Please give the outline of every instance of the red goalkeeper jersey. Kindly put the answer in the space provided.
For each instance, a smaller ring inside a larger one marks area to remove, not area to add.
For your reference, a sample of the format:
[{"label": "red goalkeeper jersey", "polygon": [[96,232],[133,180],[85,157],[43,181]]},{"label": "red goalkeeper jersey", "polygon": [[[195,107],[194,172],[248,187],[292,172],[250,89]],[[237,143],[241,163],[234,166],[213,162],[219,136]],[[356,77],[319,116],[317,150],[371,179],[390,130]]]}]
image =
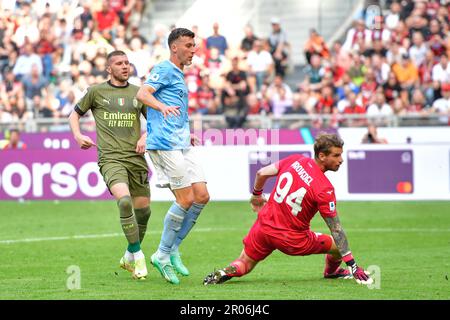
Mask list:
[{"label": "red goalkeeper jersey", "polygon": [[334,188],[328,179],[320,169],[313,159],[308,158],[301,155],[293,155],[281,160],[275,164],[279,170],[275,187],[270,196],[266,204],[259,213],[259,219],[262,229],[269,234],[276,237],[294,237],[310,230],[310,222],[318,210],[323,217],[334,217],[336,214],[336,201]]}]

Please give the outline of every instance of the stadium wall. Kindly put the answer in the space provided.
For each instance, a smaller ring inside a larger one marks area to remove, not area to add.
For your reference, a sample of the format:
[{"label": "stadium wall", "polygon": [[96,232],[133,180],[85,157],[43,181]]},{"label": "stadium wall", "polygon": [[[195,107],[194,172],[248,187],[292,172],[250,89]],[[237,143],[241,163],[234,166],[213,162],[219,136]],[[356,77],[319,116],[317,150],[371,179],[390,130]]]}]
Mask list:
[{"label": "stadium wall", "polygon": [[[438,142],[439,143],[418,144],[363,145],[354,143],[346,143],[344,150],[344,163],[338,172],[328,172],[327,175],[335,187],[337,198],[341,200],[450,200],[450,143]],[[37,143],[26,150],[0,152],[0,200],[89,199],[111,199],[96,165],[97,153],[95,149],[81,151],[74,144],[70,134],[59,133],[52,135],[44,134],[33,136]],[[197,149],[205,171],[212,200],[248,200],[255,172],[261,167],[293,153],[301,152],[308,156],[313,154],[312,144],[292,144],[292,139],[281,139],[279,144],[266,144],[260,136],[236,142],[236,135],[228,134],[232,142],[227,145],[210,145]],[[150,175],[153,201],[172,200],[173,197],[169,190],[156,188],[156,177]],[[269,192],[274,183],[274,178],[266,186],[265,192]],[[265,132],[268,140],[271,136],[272,132]],[[297,131],[293,131],[292,136],[301,134]]]}]

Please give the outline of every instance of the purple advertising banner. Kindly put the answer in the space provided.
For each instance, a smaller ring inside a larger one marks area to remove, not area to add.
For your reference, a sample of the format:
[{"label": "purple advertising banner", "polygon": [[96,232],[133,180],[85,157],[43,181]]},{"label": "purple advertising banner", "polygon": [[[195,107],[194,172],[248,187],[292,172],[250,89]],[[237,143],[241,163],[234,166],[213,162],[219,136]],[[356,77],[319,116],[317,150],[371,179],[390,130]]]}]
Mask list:
[{"label": "purple advertising banner", "polygon": [[[27,150],[57,150],[62,149],[66,150],[70,149],[75,150],[81,150],[70,132],[47,132],[45,133],[21,133],[20,138],[27,146]],[[96,140],[96,132],[84,132],[82,133],[92,138],[95,143]],[[0,140],[4,138],[1,135]]]},{"label": "purple advertising banner", "polygon": [[99,172],[97,162],[97,150],[93,148],[85,151],[77,150],[41,150],[7,151],[0,151],[0,200],[23,199],[43,200],[56,199],[108,199],[112,198]]},{"label": "purple advertising banner", "polygon": [[349,150],[347,155],[348,161],[348,187],[349,193],[401,193],[408,194],[413,193],[414,189],[413,176],[413,154],[412,150]]},{"label": "purple advertising banner", "polygon": [[[319,130],[305,128],[302,130],[280,129],[254,129],[250,128],[246,129],[216,129],[212,128],[193,132],[202,140],[202,144],[211,145],[270,145],[301,144],[310,143],[319,132]],[[66,150],[70,149],[75,150],[80,150],[71,132],[46,132],[44,133],[21,133],[21,140],[26,143],[28,150],[57,150],[62,149]],[[96,140],[96,132],[84,132],[82,133],[92,138],[95,143]],[[325,131],[336,133],[336,129],[328,129]],[[0,141],[4,138],[4,134],[0,134]]]},{"label": "purple advertising banner", "polygon": [[[311,152],[307,151],[283,151],[281,152],[251,152],[249,155],[249,170],[250,174],[249,185],[249,192],[251,193],[253,190],[253,185],[256,174],[259,169],[272,163],[274,163],[287,157],[296,154],[301,154],[306,157],[311,157]],[[267,180],[264,187],[264,193],[271,193],[271,192],[275,186],[276,178],[274,178]]]}]

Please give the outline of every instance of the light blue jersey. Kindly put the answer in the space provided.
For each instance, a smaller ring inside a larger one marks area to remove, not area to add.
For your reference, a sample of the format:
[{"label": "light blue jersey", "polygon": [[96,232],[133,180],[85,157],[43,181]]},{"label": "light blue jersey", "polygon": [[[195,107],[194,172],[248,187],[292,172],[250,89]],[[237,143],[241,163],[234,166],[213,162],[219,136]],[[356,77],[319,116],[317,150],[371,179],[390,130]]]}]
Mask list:
[{"label": "light blue jersey", "polygon": [[186,149],[190,147],[190,132],[188,114],[188,91],[185,83],[183,71],[176,66],[171,61],[167,60],[156,65],[152,70],[149,77],[144,84],[155,88],[154,97],[167,106],[179,106],[180,116],[168,115],[165,119],[161,112],[147,106],[147,131],[146,150],[169,150]]}]

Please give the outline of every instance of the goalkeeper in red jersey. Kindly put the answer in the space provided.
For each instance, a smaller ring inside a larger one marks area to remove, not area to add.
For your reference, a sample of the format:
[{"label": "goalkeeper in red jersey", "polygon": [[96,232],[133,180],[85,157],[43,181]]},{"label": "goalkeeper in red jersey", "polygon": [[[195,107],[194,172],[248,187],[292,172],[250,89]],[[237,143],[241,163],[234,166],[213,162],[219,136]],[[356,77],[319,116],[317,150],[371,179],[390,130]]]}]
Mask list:
[{"label": "goalkeeper in red jersey", "polygon": [[[226,267],[209,274],[204,280],[205,285],[222,283],[234,277],[239,277],[251,272],[258,262],[262,261],[275,250],[279,250],[288,255],[303,256],[314,254],[326,254],[324,274],[324,278],[354,278],[358,283],[369,284],[373,282],[367,273],[357,265],[349,247],[346,235],[341,225],[336,209],[336,200],[334,188],[324,173],[329,170],[337,171],[343,162],[342,155],[344,142],[335,134],[321,134],[316,139],[314,145],[314,160],[300,155],[292,155],[278,162],[262,168],[258,171],[254,183],[253,194],[250,201],[253,211],[258,212],[258,217],[247,235],[243,240],[244,248],[240,256]],[[329,228],[332,235],[316,233],[310,230],[310,222],[318,210]],[[267,201],[263,195],[263,188],[267,178],[277,176],[276,186]],[[343,260],[349,269],[340,267]]]}]

